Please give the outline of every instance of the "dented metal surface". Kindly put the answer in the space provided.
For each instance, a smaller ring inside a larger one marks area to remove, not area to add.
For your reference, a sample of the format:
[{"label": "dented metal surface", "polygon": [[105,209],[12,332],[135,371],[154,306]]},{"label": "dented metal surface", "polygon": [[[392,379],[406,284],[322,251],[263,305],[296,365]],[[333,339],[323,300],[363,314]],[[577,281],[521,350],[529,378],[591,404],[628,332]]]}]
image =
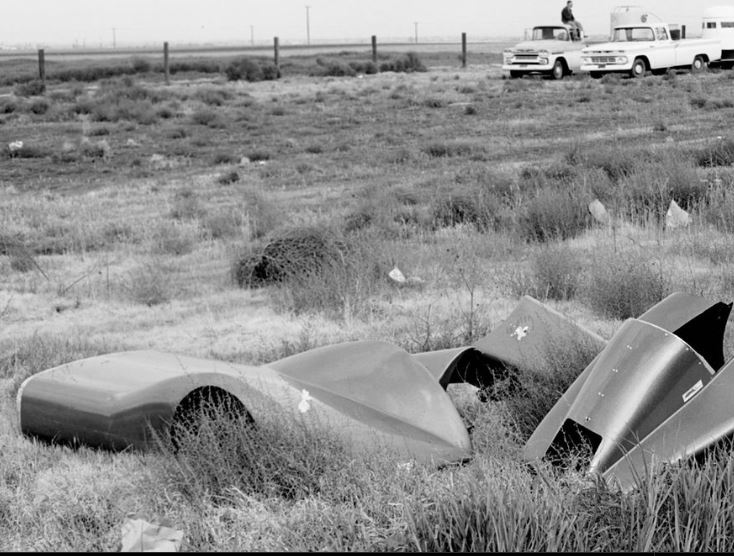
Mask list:
[{"label": "dented metal surface", "polygon": [[588,448],[587,472],[599,474],[626,490],[657,461],[670,462],[699,453],[734,434],[734,412],[728,409],[734,381],[734,362],[724,363],[723,340],[732,305],[676,292],[635,319],[626,320],[609,342],[528,296],[490,334],[472,346],[413,354],[383,342],[350,342],[318,348],[259,367],[153,351],[122,352],[80,360],[38,373],[24,382],[17,396],[22,433],[53,441],[76,442],[113,449],[146,448],[154,441],[150,430],[165,434],[193,392],[213,388],[237,399],[256,423],[268,418],[326,427],[358,450],[390,449],[399,457],[437,464],[462,461],[471,456],[471,439],[446,390],[449,385],[464,382],[483,389],[517,371],[553,372],[556,346],[583,343],[597,353],[534,431],[524,449],[524,458],[530,462],[545,458],[555,461],[581,446]]},{"label": "dented metal surface", "polygon": [[216,387],[236,397],[245,407],[256,424],[264,419],[301,420],[329,429],[357,448],[394,448],[401,456],[439,463],[462,460],[470,456],[471,446],[468,434],[458,413],[445,392],[425,369],[400,348],[377,342],[358,342],[315,350],[279,361],[272,366],[248,366],[153,351],[121,352],[77,361],[42,372],[26,380],[18,394],[21,429],[24,433],[53,441],[74,442],[105,448],[148,447],[155,441],[148,425],[159,433],[167,433],[177,409],[188,394],[202,387]]},{"label": "dented metal surface", "polygon": [[734,431],[734,421],[721,403],[720,387],[729,387],[732,364],[723,367],[723,340],[726,323],[733,305],[711,302],[700,297],[676,293],[665,299],[637,319],[628,319],[594,360],[579,376],[538,426],[525,445],[525,460],[532,461],[545,457],[555,461],[568,452],[582,447],[588,450],[588,472],[600,474],[625,490],[635,487],[635,477],[642,477],[656,461],[672,462],[688,455],[694,455]]},{"label": "dented metal surface", "polygon": [[235,397],[256,423],[274,412],[282,419],[302,419],[305,412],[358,448],[390,447],[402,456],[440,463],[465,460],[471,455],[470,435],[446,391],[449,384],[464,382],[484,388],[516,366],[543,367],[543,345],[560,339],[559,334],[575,334],[597,342],[598,338],[574,324],[571,320],[526,296],[504,322],[475,346],[410,355],[398,347],[379,342],[351,342],[318,348],[258,367],[152,351],[121,352],[77,361],[41,372],[25,381],[17,395],[22,432],[53,441],[74,442],[114,449],[149,446],[153,441],[149,428],[164,434],[191,393],[210,387]]}]

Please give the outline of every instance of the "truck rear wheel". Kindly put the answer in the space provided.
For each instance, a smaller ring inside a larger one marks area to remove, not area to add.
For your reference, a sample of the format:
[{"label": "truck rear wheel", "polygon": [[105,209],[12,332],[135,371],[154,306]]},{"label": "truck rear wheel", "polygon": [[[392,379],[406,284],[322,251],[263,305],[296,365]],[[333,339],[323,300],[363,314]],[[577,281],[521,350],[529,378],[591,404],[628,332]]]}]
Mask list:
[{"label": "truck rear wheel", "polygon": [[692,63],[691,70],[692,73],[699,73],[705,71],[707,67],[706,61],[704,57],[700,55],[696,55]]},{"label": "truck rear wheel", "polygon": [[554,63],[552,70],[550,75],[552,79],[556,80],[560,80],[564,77],[566,72],[564,63],[561,59],[557,59]]},{"label": "truck rear wheel", "polygon": [[641,78],[645,76],[647,69],[646,63],[645,63],[644,59],[640,58],[636,58],[633,63],[630,72],[631,77],[636,78]]}]

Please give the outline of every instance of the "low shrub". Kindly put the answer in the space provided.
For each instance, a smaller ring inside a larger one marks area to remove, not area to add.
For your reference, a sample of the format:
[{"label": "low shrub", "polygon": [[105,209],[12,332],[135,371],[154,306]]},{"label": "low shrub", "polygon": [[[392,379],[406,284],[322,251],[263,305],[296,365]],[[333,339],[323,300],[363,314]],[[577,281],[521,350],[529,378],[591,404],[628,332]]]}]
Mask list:
[{"label": "low shrub", "polygon": [[640,253],[619,252],[605,256],[597,255],[590,265],[585,283],[580,287],[579,295],[592,309],[595,313],[602,317],[621,320],[638,317],[653,305],[663,299],[669,292],[669,281],[658,261],[652,260]]},{"label": "low shrub", "polygon": [[239,160],[236,155],[230,152],[225,152],[221,151],[214,154],[212,161],[214,165],[231,164],[235,163]]},{"label": "low shrub", "polygon": [[204,74],[215,73],[219,73],[222,71],[219,62],[215,60],[201,59],[182,59],[169,62],[169,70],[171,74],[187,72],[206,73]]},{"label": "low shrub", "polygon": [[15,99],[8,97],[4,98],[0,98],[0,114],[11,114],[19,110],[19,103]]},{"label": "low shrub", "polygon": [[712,187],[709,191],[706,204],[702,211],[702,215],[705,222],[712,225],[718,230],[725,233],[734,233],[734,194],[732,194],[732,183],[723,182]]},{"label": "low shrub", "polygon": [[42,115],[47,113],[51,105],[46,99],[37,99],[32,101],[29,107],[30,112],[37,115]]},{"label": "low shrub", "polygon": [[675,200],[683,209],[690,210],[705,202],[708,192],[708,186],[700,178],[690,160],[679,154],[673,153],[657,161],[652,161],[619,180],[611,189],[614,195],[613,202],[626,217],[634,221],[653,221],[659,223],[664,222],[665,215],[671,200]]},{"label": "low shrub", "polygon": [[547,187],[536,191],[522,208],[517,220],[517,233],[524,241],[536,241],[540,242],[572,238],[582,233],[590,227],[592,223],[588,208],[589,200],[581,196],[578,191],[562,188]]},{"label": "low shrub", "polygon": [[126,297],[133,302],[151,307],[166,303],[171,300],[173,294],[168,269],[159,261],[151,261],[143,264],[128,272],[126,279],[122,284],[122,288]]},{"label": "low shrub", "polygon": [[342,77],[343,76],[354,77],[358,72],[349,64],[339,60],[322,59],[320,56],[316,61],[317,66],[312,73],[313,75]]},{"label": "low shrub", "polygon": [[433,158],[467,156],[472,154],[474,150],[474,147],[472,143],[461,141],[455,141],[451,142],[432,142],[421,149],[429,156]]},{"label": "low shrub", "polygon": [[252,274],[248,276],[239,268],[234,272],[240,287],[254,287],[281,282],[289,278],[297,279],[299,277],[319,272],[333,260],[343,259],[346,246],[327,230],[319,228],[298,228],[285,231],[281,235],[274,238],[264,247],[257,263],[252,270]]},{"label": "low shrub", "polygon": [[228,89],[208,87],[199,89],[194,93],[193,98],[207,105],[214,106],[221,106],[233,98],[233,93],[227,90]]},{"label": "low shrub", "polygon": [[194,124],[205,126],[212,128],[222,128],[226,127],[226,122],[221,114],[212,109],[204,108],[194,112],[191,116],[191,119]]},{"label": "low shrub", "polygon": [[631,174],[653,157],[649,152],[632,149],[626,149],[616,145],[606,146],[600,146],[590,149],[579,143],[574,143],[563,158],[562,163],[567,166],[576,167],[580,166],[590,169],[601,169],[609,179],[615,182]]},{"label": "low shrub", "polygon": [[377,65],[371,61],[364,62],[352,61],[348,63],[354,71],[359,74],[374,74],[378,73],[379,69]]},{"label": "low shrub", "polygon": [[430,210],[435,228],[454,226],[458,224],[473,224],[480,232],[497,229],[499,224],[502,205],[501,199],[494,195],[492,191],[485,188],[468,188],[461,188],[441,189],[433,196],[430,202]]},{"label": "low shrub", "polygon": [[533,257],[531,265],[534,278],[534,290],[533,297],[540,299],[569,300],[574,297],[580,284],[584,267],[581,257],[565,244],[553,244],[541,248]]},{"label": "low shrub", "polygon": [[360,199],[356,207],[345,215],[343,227],[344,231],[349,234],[369,229],[378,235],[385,237],[404,237],[410,234],[413,228],[430,227],[430,216],[420,208],[414,192],[386,187],[368,187],[361,192]]},{"label": "low shrub", "polygon": [[79,151],[81,155],[89,159],[105,159],[111,157],[111,148],[108,142],[104,139],[100,141],[94,142],[87,140],[83,140],[80,145]]},{"label": "low shrub", "polygon": [[697,165],[701,167],[730,166],[734,163],[734,139],[728,138],[718,138],[705,146],[693,151],[693,157]]},{"label": "low shrub", "polygon": [[162,221],[152,229],[150,240],[152,253],[162,255],[182,255],[192,252],[198,239],[198,234],[195,226],[182,223],[167,221]]},{"label": "low shrub", "polygon": [[22,145],[6,146],[4,150],[5,155],[10,158],[26,159],[45,158],[51,155],[51,151],[46,148],[38,145],[32,145],[24,142]]},{"label": "low shrub", "polygon": [[231,170],[222,174],[217,178],[217,182],[221,185],[229,185],[237,182],[241,179],[239,173],[235,170]]},{"label": "low shrub", "polygon": [[202,206],[199,198],[193,190],[187,186],[176,191],[173,197],[170,213],[171,217],[178,220],[189,220],[196,219],[202,216],[206,213],[206,209]]},{"label": "low shrub", "polygon": [[272,64],[261,65],[258,61],[246,57],[231,61],[225,68],[224,72],[228,80],[232,81],[245,80],[251,82],[255,82],[265,80],[274,80],[280,78],[280,72],[279,68]]},{"label": "low shrub", "polygon": [[424,72],[428,70],[420,59],[417,53],[413,52],[409,52],[404,55],[391,60],[382,62],[379,67],[381,72],[387,71],[400,72]]},{"label": "low shrub", "polygon": [[247,158],[252,162],[267,161],[271,159],[272,155],[270,152],[262,150],[257,150],[255,151],[251,151],[247,154]]},{"label": "low shrub", "polygon": [[41,79],[20,83],[18,83],[14,88],[14,94],[21,97],[40,96],[46,91],[46,85]]},{"label": "low shrub", "polygon": [[375,237],[352,235],[345,240],[335,231],[321,227],[306,227],[286,230],[269,241],[260,252],[241,255],[235,261],[232,268],[234,278],[241,287],[255,287],[275,283],[278,287],[274,292],[276,307],[297,313],[320,312],[336,318],[350,319],[368,309],[370,296],[379,290],[387,270],[385,262],[379,259],[379,250],[374,248]]},{"label": "low shrub", "polygon": [[235,210],[228,210],[228,211],[212,214],[206,214],[201,219],[201,225],[206,234],[210,239],[233,238],[241,238],[246,227],[245,215]]},{"label": "low shrub", "polygon": [[148,59],[138,56],[134,56],[130,61],[130,65],[134,73],[147,73],[151,71],[152,67],[152,63]]}]

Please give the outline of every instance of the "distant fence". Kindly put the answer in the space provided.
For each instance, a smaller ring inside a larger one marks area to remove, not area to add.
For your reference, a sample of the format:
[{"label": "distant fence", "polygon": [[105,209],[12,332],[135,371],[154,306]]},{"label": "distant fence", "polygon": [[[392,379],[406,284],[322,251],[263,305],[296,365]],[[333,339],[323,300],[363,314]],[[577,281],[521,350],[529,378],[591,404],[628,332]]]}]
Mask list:
[{"label": "distant fence", "polygon": [[[311,46],[295,45],[282,46],[278,37],[273,37],[272,53],[274,65],[280,67],[281,49],[297,49],[305,51],[314,51],[322,49],[339,49],[361,47],[366,45],[350,43],[346,44],[318,45]],[[62,51],[54,54],[58,56],[76,57],[113,55],[117,56],[127,54],[131,55],[154,54],[155,50],[138,50],[121,51],[116,49],[108,51]],[[268,50],[268,47],[207,47],[199,49],[189,48],[179,50],[180,53],[202,53],[209,50],[219,52],[247,52]],[[38,75],[40,80],[45,83],[46,79],[46,49],[38,49],[37,53],[38,63]],[[170,57],[169,42],[163,42],[163,71],[166,83],[170,81]],[[465,68],[467,64],[468,46],[466,33],[461,33],[460,42],[460,55],[461,67]],[[383,47],[417,47],[421,45],[442,45],[453,48],[456,43],[419,43],[385,43]],[[372,62],[377,63],[378,59],[378,44],[376,35],[372,35],[370,41]],[[0,53],[0,57],[8,57],[14,54]]]}]

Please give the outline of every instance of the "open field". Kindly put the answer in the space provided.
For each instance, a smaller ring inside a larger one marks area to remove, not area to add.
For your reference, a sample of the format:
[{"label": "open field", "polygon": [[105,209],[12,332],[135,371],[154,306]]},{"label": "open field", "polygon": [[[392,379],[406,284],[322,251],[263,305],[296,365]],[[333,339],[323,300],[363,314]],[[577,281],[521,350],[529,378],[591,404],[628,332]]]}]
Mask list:
[{"label": "open field", "polygon": [[[158,73],[145,72],[93,81],[50,80],[44,95],[31,95],[9,80],[0,89],[0,398],[0,550],[115,550],[125,516],[165,519],[184,531],[184,550],[733,550],[732,461],[727,452],[698,468],[669,468],[632,494],[621,496],[572,473],[529,473],[518,457],[534,415],[561,395],[562,387],[522,400],[481,403],[470,386],[448,388],[471,432],[476,456],[469,464],[440,470],[397,467],[393,461],[327,460],[318,438],[293,444],[310,457],[300,476],[309,487],[289,496],[234,481],[223,487],[198,476],[195,466],[177,465],[170,454],[113,454],[37,444],[19,436],[14,396],[22,379],[45,368],[99,353],[148,348],[257,365],[321,345],[356,339],[385,340],[413,352],[472,344],[508,315],[523,294],[532,295],[608,339],[629,316],[636,316],[674,290],[729,302],[734,296],[734,170],[732,70],[643,78],[504,79],[493,57],[471,57],[463,69],[455,52],[420,55],[428,70],[332,76],[349,61],[369,59],[353,53],[288,60],[280,80],[228,81],[221,72],[182,71],[166,86]],[[314,277],[255,288],[248,262],[273,240],[285,235],[329,237],[349,246],[348,264]],[[569,346],[558,346],[559,367],[548,372],[570,377],[583,369]],[[665,228],[665,213],[672,198],[692,215],[689,227]],[[598,198],[613,217],[608,226],[593,221],[587,208]],[[396,264],[417,285],[398,288],[386,275]],[[734,353],[734,339],[726,333],[726,360]]]}]

